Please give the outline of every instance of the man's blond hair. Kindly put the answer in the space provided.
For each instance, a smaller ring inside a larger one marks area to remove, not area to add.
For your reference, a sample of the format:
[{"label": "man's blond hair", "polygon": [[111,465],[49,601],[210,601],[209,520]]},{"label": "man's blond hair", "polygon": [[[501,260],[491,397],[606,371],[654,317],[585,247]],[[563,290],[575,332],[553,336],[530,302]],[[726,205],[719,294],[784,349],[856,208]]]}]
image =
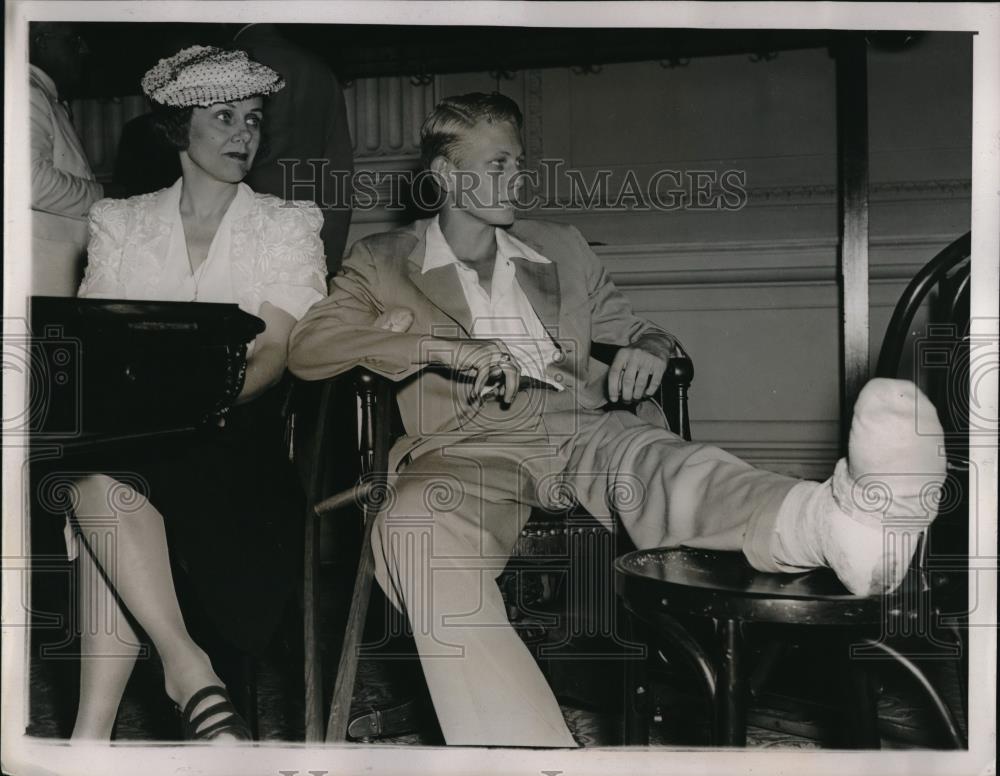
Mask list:
[{"label": "man's blond hair", "polygon": [[510,98],[497,92],[487,93],[477,92],[445,98],[439,102],[424,121],[421,130],[421,156],[424,167],[428,168],[435,157],[443,156],[456,161],[456,151],[462,139],[462,133],[482,121],[493,123],[507,122],[513,125],[520,131],[523,125],[523,116],[516,102]]}]

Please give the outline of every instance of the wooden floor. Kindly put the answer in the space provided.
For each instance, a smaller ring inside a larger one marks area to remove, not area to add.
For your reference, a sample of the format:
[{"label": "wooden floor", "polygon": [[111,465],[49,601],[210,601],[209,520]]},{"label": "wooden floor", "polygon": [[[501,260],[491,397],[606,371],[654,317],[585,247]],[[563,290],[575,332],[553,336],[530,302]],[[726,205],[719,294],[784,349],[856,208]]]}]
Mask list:
[{"label": "wooden floor", "polygon": [[[751,704],[748,747],[823,748],[836,745],[840,718],[836,709],[823,702],[823,667],[812,664],[808,655],[793,649],[762,695]],[[567,724],[582,746],[619,745],[621,733],[619,714],[600,710],[614,707],[607,699],[620,689],[607,682],[616,674],[608,661],[569,659],[542,663],[560,697]],[[33,637],[28,734],[43,737],[64,737],[71,731],[77,698],[78,666],[71,644],[51,649],[60,637],[58,629],[37,627]],[[256,662],[259,738],[263,741],[303,741],[303,716],[300,642],[292,616],[266,658]],[[354,712],[414,696],[423,704],[423,729],[380,741],[404,746],[442,744],[416,662],[385,658],[384,654],[362,660],[354,700]],[[919,748],[940,746],[939,724],[911,683],[888,665],[878,667],[880,728],[884,748]],[[163,692],[163,676],[155,653],[138,662],[119,713],[115,737],[124,740],[177,740],[180,730],[176,713]],[[666,667],[653,684],[652,709],[656,715],[651,731],[651,746],[692,746],[706,741],[707,721],[704,701],[687,677]],[[940,660],[931,667],[935,684],[943,689],[952,709],[961,711],[959,684],[955,663]],[[328,628],[339,616],[335,602],[328,602],[323,613]]]}]

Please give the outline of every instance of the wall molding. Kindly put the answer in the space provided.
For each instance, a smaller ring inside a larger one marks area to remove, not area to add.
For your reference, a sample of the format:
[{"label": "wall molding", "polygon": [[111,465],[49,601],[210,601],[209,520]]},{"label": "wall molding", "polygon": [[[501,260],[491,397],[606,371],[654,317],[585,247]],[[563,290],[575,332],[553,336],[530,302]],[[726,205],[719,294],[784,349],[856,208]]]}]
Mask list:
[{"label": "wall molding", "polygon": [[[838,199],[837,185],[828,183],[746,187],[747,200],[742,207],[728,211],[720,207],[693,210],[704,213],[719,212],[738,212],[744,209],[767,207],[799,208],[806,207],[836,207]],[[964,178],[950,178],[909,181],[888,181],[869,184],[869,200],[871,204],[885,204],[948,200],[968,200],[971,196],[971,180]],[[558,217],[558,213],[577,214],[588,212],[611,212],[607,210],[591,209],[576,206],[567,196],[557,196],[550,202],[531,211],[529,217]],[[684,206],[677,211],[658,210],[651,201],[645,208],[639,207],[626,211],[640,216],[669,212],[681,212],[692,208]],[[623,182],[616,179],[608,187],[608,201],[614,201]],[[616,164],[607,168],[618,172],[635,171],[630,165]],[[644,193],[647,179],[637,174],[638,182]]]},{"label": "wall molding", "polygon": [[824,480],[831,476],[840,454],[838,447],[833,443],[826,445],[806,443],[746,443],[734,441],[721,440],[710,442],[756,467],[805,479]]},{"label": "wall molding", "polygon": [[[635,287],[691,286],[724,287],[729,286],[827,284],[837,282],[836,260],[838,243],[834,238],[728,241],[722,242],[652,243],[632,245],[594,246],[593,250],[607,267],[615,283],[624,288]],[[871,238],[870,247],[879,260],[871,263],[870,276],[873,283],[907,281],[935,252],[955,239],[956,235],[929,234],[917,236],[892,235]]]},{"label": "wall molding", "polygon": [[[931,179],[912,181],[893,181],[873,183],[869,185],[869,196],[872,201],[889,202],[947,198],[967,198],[971,196],[971,179]],[[832,184],[811,184],[805,185],[749,187],[747,207],[802,205],[828,205],[837,201],[837,186]]]},{"label": "wall molding", "polygon": [[785,474],[812,479],[825,479],[831,475],[835,464],[841,455],[836,421],[815,420],[803,421],[700,420],[695,415],[692,419],[692,435],[695,441],[717,446],[755,466]]}]

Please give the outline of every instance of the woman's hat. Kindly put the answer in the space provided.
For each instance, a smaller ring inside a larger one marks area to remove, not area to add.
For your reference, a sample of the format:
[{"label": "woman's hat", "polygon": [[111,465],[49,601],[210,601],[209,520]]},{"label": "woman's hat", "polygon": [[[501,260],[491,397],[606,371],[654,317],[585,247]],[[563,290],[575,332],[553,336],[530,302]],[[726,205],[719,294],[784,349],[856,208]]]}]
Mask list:
[{"label": "woman's hat", "polygon": [[227,50],[211,46],[196,45],[182,50],[170,57],[161,60],[145,74],[141,82],[142,89],[149,99],[160,104],[177,107],[207,107],[216,103],[236,101],[259,95],[268,95],[283,89],[285,82],[281,75],[269,67],[250,59],[246,52],[241,50]]}]

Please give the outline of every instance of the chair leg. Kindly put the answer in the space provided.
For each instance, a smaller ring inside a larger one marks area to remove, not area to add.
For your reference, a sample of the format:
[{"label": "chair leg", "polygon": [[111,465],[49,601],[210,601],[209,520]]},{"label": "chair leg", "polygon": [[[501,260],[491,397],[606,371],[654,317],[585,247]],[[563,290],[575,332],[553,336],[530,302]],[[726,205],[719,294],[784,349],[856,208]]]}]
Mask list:
[{"label": "chair leg", "polygon": [[720,647],[719,686],[717,696],[718,743],[724,746],[742,747],[746,745],[746,726],[747,688],[743,667],[743,644],[738,621],[724,620],[719,623],[718,632]]},{"label": "chair leg", "polygon": [[[319,647],[320,610],[319,591],[320,556],[319,539],[319,519],[311,507],[307,506],[304,527],[303,606],[304,714],[304,738],[307,743],[318,742],[323,739],[323,686],[321,653]],[[321,387],[307,480],[308,498],[311,505],[318,499],[323,481],[323,464],[320,453],[327,430],[326,423],[331,402],[332,386],[328,381]]]},{"label": "chair leg", "polygon": [[946,627],[954,638],[959,657],[954,663],[958,681],[962,714],[967,726],[969,714],[968,701],[969,684],[968,679],[969,673],[968,649],[963,639],[961,629],[958,625]]},{"label": "chair leg", "polygon": [[[853,660],[848,656],[843,666],[845,702],[844,706],[845,716],[846,743],[849,748],[871,750],[881,749],[881,739],[878,728],[878,703],[872,675],[868,667],[863,661]],[[850,649],[849,642],[845,647],[845,651]]]},{"label": "chair leg", "polygon": [[952,712],[920,667],[894,648],[883,642],[872,639],[865,639],[865,643],[880,650],[894,660],[914,678],[930,701],[942,722],[943,727],[952,746],[957,749],[967,749],[967,743]]},{"label": "chair leg", "polygon": [[342,645],[326,734],[325,742],[342,742],[347,740],[349,717],[359,659],[359,651],[364,629],[374,578],[374,561],[372,556],[371,535],[376,515],[376,509],[366,506],[362,542],[352,598]]},{"label": "chair leg", "polygon": [[305,557],[303,587],[303,640],[304,662],[304,738],[307,743],[320,742],[323,737],[323,699],[322,668],[318,634],[319,620],[318,576],[319,572],[318,519],[311,511],[306,515],[305,530]]},{"label": "chair leg", "polygon": [[[624,708],[623,721],[623,746],[648,746],[650,729],[649,708],[650,689],[647,672],[648,655],[637,656],[625,654],[623,658],[623,704]],[[648,640],[644,638],[644,624],[626,613],[623,618],[627,641],[631,643],[639,642],[649,644]]]},{"label": "chair leg", "polygon": [[719,715],[718,700],[719,694],[719,680],[715,666],[709,655],[698,641],[678,620],[662,611],[656,614],[657,637],[664,646],[668,644],[686,659],[702,681],[706,696],[709,719],[707,744],[712,745],[718,744]]},{"label": "chair leg", "polygon": [[244,691],[246,702],[247,722],[254,740],[260,740],[258,703],[257,660],[251,655],[245,654],[242,659],[242,670],[244,678]]}]

